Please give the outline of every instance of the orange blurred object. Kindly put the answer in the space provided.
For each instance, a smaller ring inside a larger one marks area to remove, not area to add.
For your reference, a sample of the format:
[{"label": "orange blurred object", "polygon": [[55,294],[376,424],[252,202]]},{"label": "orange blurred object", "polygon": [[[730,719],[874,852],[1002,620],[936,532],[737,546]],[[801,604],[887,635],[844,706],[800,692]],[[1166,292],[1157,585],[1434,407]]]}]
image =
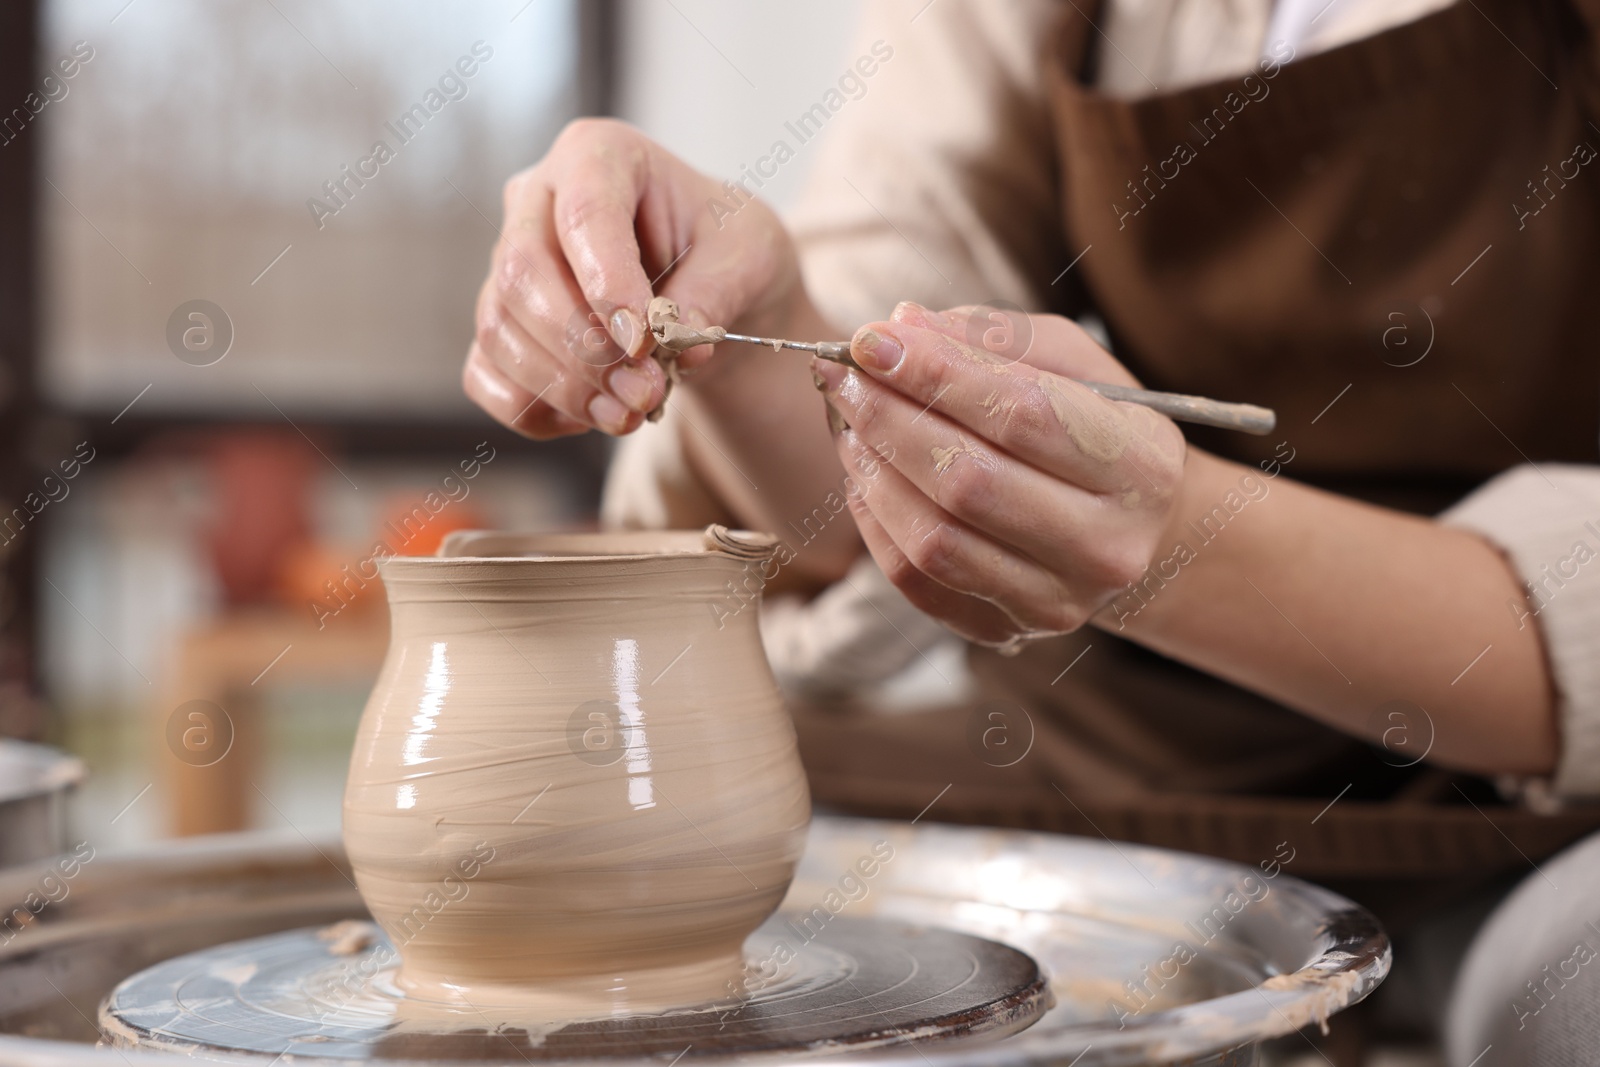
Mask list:
[{"label": "orange blurred object", "polygon": [[341,553],[326,544],[306,542],[296,546],[284,556],[278,576],[278,595],[288,606],[306,611],[319,622],[329,613],[337,615],[347,608],[360,614],[381,605],[385,601],[375,575],[369,580],[361,577],[361,573],[374,574],[365,559],[349,553]]},{"label": "orange blurred object", "polygon": [[436,512],[430,511],[422,497],[398,493],[387,500],[380,525],[361,551],[339,550],[323,543],[301,542],[283,554],[276,587],[282,600],[292,607],[304,607],[318,622],[348,610],[359,615],[382,607],[384,599],[372,560],[382,545],[388,555],[433,556],[447,534],[456,530],[481,528],[486,525],[479,511],[461,504],[448,503]]},{"label": "orange blurred object", "polygon": [[390,498],[384,512],[384,520],[377,537],[390,546],[395,555],[418,556],[433,556],[448,534],[458,530],[484,528],[487,524],[481,514],[465,504],[446,501],[438,512],[430,512],[424,501],[429,497],[440,501],[438,493],[428,493],[421,496],[396,494]]}]

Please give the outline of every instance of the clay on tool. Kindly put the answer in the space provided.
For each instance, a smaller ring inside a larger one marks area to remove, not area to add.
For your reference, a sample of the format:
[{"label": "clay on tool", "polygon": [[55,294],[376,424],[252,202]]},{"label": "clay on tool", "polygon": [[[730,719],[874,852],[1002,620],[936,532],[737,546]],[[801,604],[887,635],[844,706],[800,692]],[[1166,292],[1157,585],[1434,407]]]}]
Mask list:
[{"label": "clay on tool", "polygon": [[723,340],[727,332],[724,328],[715,326],[700,330],[679,322],[680,310],[676,302],[667,297],[657,296],[652,299],[647,307],[647,325],[657,345],[655,356],[667,379],[661,403],[646,416],[651,422],[659,421],[664,414],[666,400],[680,376],[676,360],[682,352],[702,344],[714,344]]},{"label": "clay on tool", "polygon": [[675,355],[695,346],[722,342],[727,332],[723,327],[715,326],[700,330],[679,322],[680,310],[677,304],[669,298],[658,296],[650,301],[647,310],[648,325],[653,336],[660,347]]}]

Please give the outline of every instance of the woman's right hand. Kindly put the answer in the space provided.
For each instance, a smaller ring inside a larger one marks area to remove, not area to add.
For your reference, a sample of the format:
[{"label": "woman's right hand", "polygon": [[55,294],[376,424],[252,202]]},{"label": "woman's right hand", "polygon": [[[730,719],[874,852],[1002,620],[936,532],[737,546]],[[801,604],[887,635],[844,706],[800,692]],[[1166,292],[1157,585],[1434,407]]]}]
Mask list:
[{"label": "woman's right hand", "polygon": [[[794,245],[771,209],[693,170],[630,126],[614,120],[584,119],[568,125],[539,164],[510,178],[504,189],[504,224],[477,302],[475,337],[462,372],[465,393],[496,420],[531,438],[544,439],[596,429],[613,434],[631,433],[662,400],[666,382],[644,320],[654,278],[667,274],[660,293],[677,301],[683,322],[698,328],[715,324],[756,333],[780,325],[803,298]],[[683,352],[679,368],[695,371],[712,358],[711,345]]]}]

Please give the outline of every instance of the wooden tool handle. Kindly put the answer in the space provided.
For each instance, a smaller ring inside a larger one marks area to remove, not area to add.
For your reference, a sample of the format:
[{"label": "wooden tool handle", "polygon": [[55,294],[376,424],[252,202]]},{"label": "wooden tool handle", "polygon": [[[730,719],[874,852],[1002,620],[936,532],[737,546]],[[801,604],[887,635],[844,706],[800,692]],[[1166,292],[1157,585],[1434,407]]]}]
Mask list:
[{"label": "wooden tool handle", "polygon": [[1176,420],[1263,435],[1270,433],[1275,428],[1276,416],[1274,410],[1255,405],[1220,401],[1200,396],[1153,391],[1118,385],[1085,381],[1080,383],[1099,395],[1111,400],[1136,403],[1151,408]]},{"label": "wooden tool handle", "polygon": [[[1106,399],[1141,404],[1176,420],[1261,435],[1271,433],[1275,426],[1276,416],[1273,410],[1255,405],[1221,401],[1199,396],[1162,392],[1112,384],[1082,381],[1082,385]],[[771,347],[775,351],[788,348],[812,352],[817,358],[860,369],[851,356],[849,342],[802,342],[724,333],[723,337],[728,340]]]}]

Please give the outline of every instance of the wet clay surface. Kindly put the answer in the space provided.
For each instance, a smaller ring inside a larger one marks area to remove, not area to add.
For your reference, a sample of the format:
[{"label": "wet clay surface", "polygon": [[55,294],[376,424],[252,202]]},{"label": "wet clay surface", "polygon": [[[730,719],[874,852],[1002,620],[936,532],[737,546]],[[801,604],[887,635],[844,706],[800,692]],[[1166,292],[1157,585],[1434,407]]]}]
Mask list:
[{"label": "wet clay surface", "polygon": [[[662,534],[654,552],[640,535],[568,535],[519,546],[537,558],[390,559],[381,564],[392,612],[391,647],[362,720],[351,762],[344,807],[345,840],[362,898],[403,959],[395,984],[418,999],[472,1005],[522,1005],[546,1014],[654,1010],[713,999],[739,974],[741,943],[781,901],[804,843],[810,805],[792,729],[761,650],[754,612],[714,611],[769,544],[725,531],[720,536]],[[518,550],[502,539],[493,552]]]}]

